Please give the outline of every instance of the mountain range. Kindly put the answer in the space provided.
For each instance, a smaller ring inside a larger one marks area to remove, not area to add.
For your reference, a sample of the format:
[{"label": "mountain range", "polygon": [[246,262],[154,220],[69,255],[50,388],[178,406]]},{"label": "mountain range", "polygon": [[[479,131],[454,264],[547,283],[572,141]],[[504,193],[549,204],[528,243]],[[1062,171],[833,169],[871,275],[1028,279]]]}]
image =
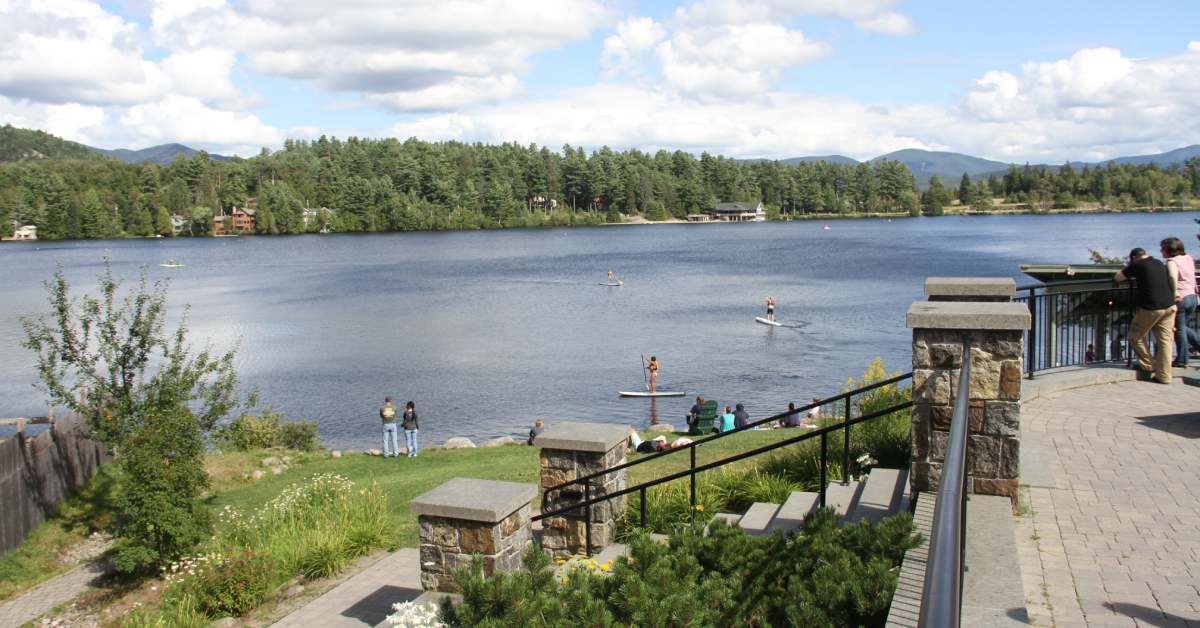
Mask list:
[{"label": "mountain range", "polygon": [[[964,173],[974,178],[1002,175],[1012,164],[1020,167],[1026,164],[1008,163],[986,159],[960,153],[914,149],[904,149],[869,159],[868,163],[889,160],[899,161],[909,167],[917,181],[919,189],[927,189],[931,177],[937,175],[946,186],[956,186]],[[1200,143],[1162,153],[1132,156],[1122,156],[1100,162],[1091,163],[1079,161],[1070,161],[1072,168],[1080,168],[1086,165],[1092,167],[1110,163],[1140,165],[1155,163],[1161,166],[1166,166],[1200,156]],[[824,161],[830,163],[855,164],[860,162],[851,158],[839,155],[797,157],[780,160],[783,164],[794,165],[800,163]],[[1030,164],[1034,167],[1044,167],[1057,171],[1062,165],[1048,164]]]},{"label": "mountain range", "polygon": [[[101,149],[62,139],[41,131],[22,129],[7,125],[0,127],[0,162],[47,158],[82,159],[114,157],[125,163],[140,163],[147,162],[165,166],[180,156],[188,158],[198,153],[196,149],[177,143],[170,143],[136,150],[124,149]],[[1012,165],[1023,166],[952,152],[903,149],[868,160],[869,164],[887,159],[904,163],[912,172],[920,189],[927,188],[931,177],[936,175],[948,186],[956,186],[964,173],[974,178],[1001,175]],[[1094,166],[1109,163],[1141,165],[1153,163],[1166,166],[1200,156],[1200,143],[1162,153],[1119,157],[1097,163],[1070,161],[1072,167]],[[795,157],[779,160],[781,164],[794,165],[801,163],[822,162],[837,164],[858,164],[858,160],[838,154]],[[1057,170],[1061,165],[1045,164],[1032,164],[1036,167],[1045,167]],[[224,161],[232,158],[209,153],[213,160]],[[747,163],[772,161],[764,159],[740,160]]]}]

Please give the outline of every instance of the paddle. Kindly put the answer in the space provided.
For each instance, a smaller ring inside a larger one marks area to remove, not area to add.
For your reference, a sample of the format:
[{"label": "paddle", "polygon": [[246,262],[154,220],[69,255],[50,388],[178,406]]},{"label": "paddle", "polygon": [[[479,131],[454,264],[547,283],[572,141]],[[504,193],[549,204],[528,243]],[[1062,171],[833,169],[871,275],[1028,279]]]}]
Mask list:
[{"label": "paddle", "polygon": [[644,354],[641,354],[642,366],[643,373],[645,382],[643,387],[647,390],[649,390],[648,376],[646,362]]}]

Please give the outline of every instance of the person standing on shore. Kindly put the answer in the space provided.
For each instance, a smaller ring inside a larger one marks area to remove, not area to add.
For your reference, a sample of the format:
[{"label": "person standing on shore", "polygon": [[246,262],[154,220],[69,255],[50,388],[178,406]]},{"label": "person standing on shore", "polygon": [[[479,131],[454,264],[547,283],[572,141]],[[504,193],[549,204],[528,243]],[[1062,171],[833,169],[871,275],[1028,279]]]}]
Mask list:
[{"label": "person standing on shore", "polygon": [[[1173,349],[1176,306],[1174,302],[1176,280],[1162,262],[1147,255],[1143,248],[1133,248],[1130,253],[1128,265],[1114,276],[1114,282],[1118,284],[1136,278],[1135,289],[1136,309],[1131,326],[1130,337],[1137,360],[1137,370],[1150,376],[1155,383],[1171,384],[1171,354]],[[1151,331],[1155,337],[1156,354],[1152,365],[1145,335]]]},{"label": "person standing on shore", "polygon": [[408,401],[403,414],[401,426],[405,433],[407,453],[408,457],[416,457],[418,452],[418,445],[417,434],[419,427],[418,418],[415,409],[415,405],[413,401]]},{"label": "person standing on shore", "polygon": [[541,418],[537,418],[533,427],[530,431],[527,441],[527,445],[532,446],[535,444],[535,439],[544,429],[544,424]]},{"label": "person standing on shore", "polygon": [[399,455],[398,448],[398,439],[396,421],[396,410],[390,396],[385,396],[385,404],[380,409],[379,413],[383,426],[383,457],[396,457]]}]

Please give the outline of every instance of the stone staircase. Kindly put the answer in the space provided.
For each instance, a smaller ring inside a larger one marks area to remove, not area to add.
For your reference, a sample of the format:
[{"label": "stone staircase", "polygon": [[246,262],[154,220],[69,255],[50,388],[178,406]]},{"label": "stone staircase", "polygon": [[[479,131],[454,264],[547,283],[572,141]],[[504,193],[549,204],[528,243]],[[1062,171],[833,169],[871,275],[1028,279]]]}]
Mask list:
[{"label": "stone staircase", "polygon": [[[866,520],[875,522],[908,508],[908,469],[872,469],[865,481],[843,484],[839,481],[830,482],[826,489],[826,503],[846,524]],[[732,526],[739,526],[747,535],[766,536],[779,530],[786,534],[798,530],[804,519],[818,508],[819,493],[794,491],[783,504],[756,502],[743,514],[717,513],[712,520],[721,520]],[[604,564],[626,554],[628,549],[625,544],[613,543],[593,557],[596,564]],[[667,535],[655,534],[653,538],[666,543]],[[560,576],[569,565],[563,565],[558,571]]]},{"label": "stone staircase", "polygon": [[[864,520],[876,522],[907,507],[908,470],[878,468],[871,471],[865,481],[843,484],[839,481],[833,481],[826,487],[826,505],[848,524]],[[755,503],[742,515],[719,513],[715,517],[742,528],[749,535],[769,535],[778,529],[788,534],[798,529],[806,517],[818,508],[819,493],[797,491],[792,493],[783,504]]]}]

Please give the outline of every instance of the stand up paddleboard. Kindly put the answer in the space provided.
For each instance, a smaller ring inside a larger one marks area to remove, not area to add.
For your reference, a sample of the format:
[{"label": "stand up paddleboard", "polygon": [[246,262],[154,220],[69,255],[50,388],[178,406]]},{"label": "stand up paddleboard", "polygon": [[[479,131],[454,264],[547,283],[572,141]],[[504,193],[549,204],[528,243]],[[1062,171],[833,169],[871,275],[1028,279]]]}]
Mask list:
[{"label": "stand up paddleboard", "polygon": [[612,287],[616,287],[623,286],[623,283],[619,282],[620,283],[600,283],[599,285]]},{"label": "stand up paddleboard", "polygon": [[660,391],[655,392],[637,391],[619,391],[618,394],[623,397],[674,397],[687,395],[688,393],[684,391],[672,391],[668,392]]},{"label": "stand up paddleboard", "polygon": [[184,264],[176,263],[160,263],[159,266],[166,268],[181,268],[185,266]]},{"label": "stand up paddleboard", "polygon": [[777,321],[772,321],[762,317],[756,317],[755,321],[762,324],[773,326],[781,326],[781,323]]}]

